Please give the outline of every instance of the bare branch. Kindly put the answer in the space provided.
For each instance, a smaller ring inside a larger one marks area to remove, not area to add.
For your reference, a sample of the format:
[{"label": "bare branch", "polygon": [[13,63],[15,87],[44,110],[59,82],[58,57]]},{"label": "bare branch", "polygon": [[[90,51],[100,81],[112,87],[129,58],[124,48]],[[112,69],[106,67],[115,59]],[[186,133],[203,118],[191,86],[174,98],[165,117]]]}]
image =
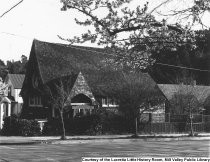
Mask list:
[{"label": "bare branch", "polygon": [[75,9],[84,14],[87,16],[88,16],[94,21],[98,24],[105,29],[106,29],[107,32],[111,35],[111,34],[110,30],[106,27],[105,28],[105,24],[102,23],[104,22],[102,22],[95,16],[90,13],[92,12],[88,12],[84,9],[86,8],[82,8],[82,9],[72,6],[66,6],[69,8]]},{"label": "bare branch", "polygon": [[163,2],[157,6],[151,11],[148,13],[151,14],[160,7],[165,4],[169,2],[170,1],[172,0],[167,0]]}]

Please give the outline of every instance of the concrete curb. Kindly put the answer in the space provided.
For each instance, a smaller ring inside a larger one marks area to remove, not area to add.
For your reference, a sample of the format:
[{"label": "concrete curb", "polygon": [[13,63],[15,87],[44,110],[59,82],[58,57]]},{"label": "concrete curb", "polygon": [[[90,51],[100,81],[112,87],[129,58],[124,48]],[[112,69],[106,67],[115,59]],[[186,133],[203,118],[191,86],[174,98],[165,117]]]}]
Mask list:
[{"label": "concrete curb", "polygon": [[47,141],[48,144],[73,144],[78,143],[78,144],[82,143],[99,142],[111,142],[109,141],[116,142],[125,141],[129,142],[132,141],[134,142],[138,140],[139,142],[139,140],[151,142],[155,142],[153,141],[159,142],[176,141],[193,141],[202,140],[207,141],[205,140],[210,140],[210,137],[177,137],[173,138],[121,138],[115,139],[117,138],[109,139],[111,138],[107,139],[84,139],[76,140],[68,139],[63,141],[61,140],[55,140]]},{"label": "concrete curb", "polygon": [[41,141],[31,141],[29,142],[6,142],[0,143],[0,147],[2,145],[31,145],[40,144],[43,142]]},{"label": "concrete curb", "polygon": [[180,141],[185,141],[208,140],[210,141],[210,136],[191,137],[185,136],[141,136],[137,138],[133,138],[129,136],[125,136],[125,137],[102,137],[103,138],[97,137],[89,137],[85,138],[79,137],[72,137],[66,139],[68,140],[61,140],[56,138],[54,139],[40,139],[36,137],[36,139],[32,139],[29,141],[18,141],[18,137],[16,141],[9,141],[9,139],[4,141],[0,141],[0,145],[25,145],[44,144],[78,144],[82,143],[99,142],[111,142],[109,141],[116,142],[125,141],[129,142],[134,141],[134,142],[138,140],[139,142],[139,140],[151,142],[155,142]]}]

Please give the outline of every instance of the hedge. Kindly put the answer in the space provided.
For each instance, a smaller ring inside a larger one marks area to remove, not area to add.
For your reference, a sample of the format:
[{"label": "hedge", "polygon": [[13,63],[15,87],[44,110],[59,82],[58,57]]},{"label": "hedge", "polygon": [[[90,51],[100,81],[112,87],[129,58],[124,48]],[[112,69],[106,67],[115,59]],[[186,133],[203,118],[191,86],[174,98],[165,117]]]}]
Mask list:
[{"label": "hedge", "polygon": [[41,134],[40,127],[38,122],[34,120],[20,119],[17,116],[13,115],[9,117],[5,117],[3,127],[1,131],[1,135],[12,136],[37,136]]},{"label": "hedge", "polygon": [[[110,114],[102,115],[93,114],[87,116],[77,117],[70,119],[66,119],[65,122],[65,126],[66,134],[69,135],[91,135],[110,134],[119,134],[131,132],[130,122],[129,122],[123,117],[119,115],[114,114]],[[61,135],[62,131],[62,125],[60,121],[60,119],[54,119],[56,118],[49,120],[44,126],[43,131],[43,135]]]}]

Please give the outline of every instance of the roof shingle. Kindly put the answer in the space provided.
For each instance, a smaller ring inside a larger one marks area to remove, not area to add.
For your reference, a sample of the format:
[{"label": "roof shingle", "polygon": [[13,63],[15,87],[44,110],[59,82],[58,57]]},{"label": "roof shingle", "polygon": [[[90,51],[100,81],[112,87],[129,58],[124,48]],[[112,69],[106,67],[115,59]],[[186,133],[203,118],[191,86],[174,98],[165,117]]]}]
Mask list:
[{"label": "roof shingle", "polygon": [[[76,78],[81,71],[91,89],[95,96],[96,95],[107,96],[111,95],[114,86],[110,86],[110,83],[115,84],[122,82],[122,84],[125,79],[121,70],[117,70],[107,65],[106,59],[112,59],[112,56],[109,55],[107,50],[99,48],[86,47],[76,46],[67,46],[69,45],[51,43],[34,40],[33,43],[31,52],[29,60],[29,66],[36,58],[38,68],[41,78],[43,84],[45,84],[59,78],[67,76],[72,76]],[[156,85],[153,79],[147,74],[139,72],[139,77],[146,78],[148,82],[145,82],[145,84],[151,84]]]},{"label": "roof shingle", "polygon": [[8,78],[11,82],[15,90],[16,89],[21,89],[22,87],[25,76],[24,74],[8,74]]},{"label": "roof shingle", "polygon": [[168,100],[170,101],[175,93],[179,93],[179,92],[183,94],[188,94],[190,93],[196,97],[200,103],[204,104],[209,96],[210,96],[210,86],[206,86],[196,85],[192,87],[191,85],[186,85],[170,84],[158,84],[158,86]]}]

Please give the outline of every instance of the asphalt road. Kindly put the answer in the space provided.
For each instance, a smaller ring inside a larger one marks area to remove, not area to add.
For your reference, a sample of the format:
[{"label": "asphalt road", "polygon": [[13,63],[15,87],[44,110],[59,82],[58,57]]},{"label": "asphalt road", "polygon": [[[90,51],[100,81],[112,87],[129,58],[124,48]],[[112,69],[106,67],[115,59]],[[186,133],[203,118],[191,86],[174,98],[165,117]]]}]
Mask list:
[{"label": "asphalt road", "polygon": [[79,141],[68,144],[48,144],[26,145],[0,145],[0,161],[12,161],[16,162],[31,161],[63,161],[80,162],[82,157],[173,157],[206,157],[210,157],[210,141],[165,141],[167,142],[159,141],[152,141],[152,142],[140,140],[135,140],[100,140],[85,142],[81,142]]}]

